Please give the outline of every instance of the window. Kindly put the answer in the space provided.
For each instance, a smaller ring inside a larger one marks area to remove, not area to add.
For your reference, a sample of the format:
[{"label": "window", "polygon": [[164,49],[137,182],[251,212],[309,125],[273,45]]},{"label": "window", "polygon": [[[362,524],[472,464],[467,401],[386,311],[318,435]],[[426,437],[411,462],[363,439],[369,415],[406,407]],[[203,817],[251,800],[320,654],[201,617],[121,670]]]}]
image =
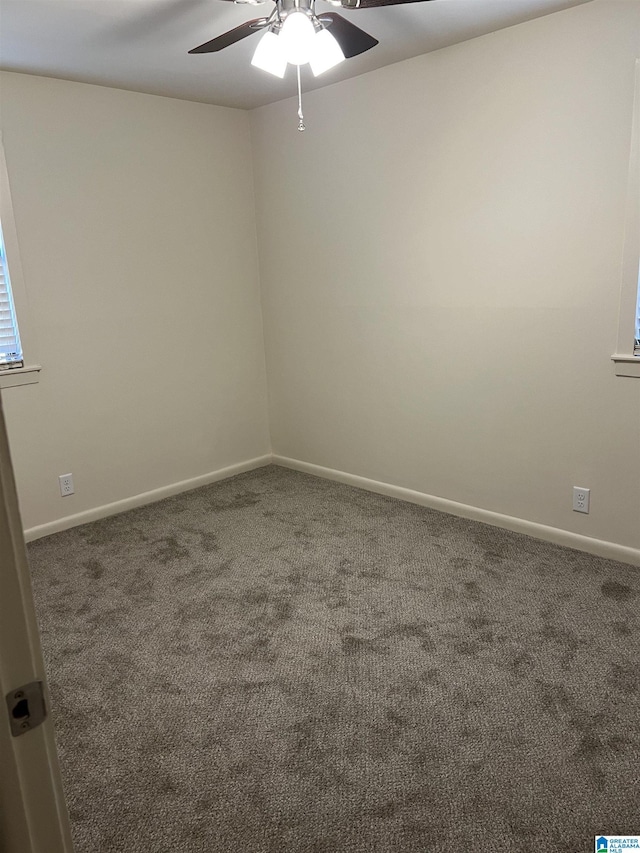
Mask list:
[{"label": "window", "polygon": [[640,59],[636,63],[635,88],[632,128],[624,249],[620,298],[620,310],[617,348],[612,358],[615,364],[615,373],[619,376],[640,377],[640,272],[639,268],[640,254]]},{"label": "window", "polygon": [[40,367],[36,362],[33,327],[31,321],[27,293],[23,278],[9,182],[3,146],[0,139],[0,390],[38,383]]},{"label": "window", "polygon": [[22,350],[16,316],[14,301],[12,295],[1,226],[0,222],[0,370],[20,368],[24,366]]}]

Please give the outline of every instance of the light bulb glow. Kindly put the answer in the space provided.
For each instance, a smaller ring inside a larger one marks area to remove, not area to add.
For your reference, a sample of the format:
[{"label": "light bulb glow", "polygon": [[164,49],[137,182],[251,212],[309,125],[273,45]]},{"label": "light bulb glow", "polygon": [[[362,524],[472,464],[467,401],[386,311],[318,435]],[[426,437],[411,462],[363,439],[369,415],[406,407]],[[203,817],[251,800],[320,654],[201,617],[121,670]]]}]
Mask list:
[{"label": "light bulb glow", "polygon": [[315,30],[312,22],[308,15],[300,11],[293,11],[288,14],[283,24],[279,38],[282,42],[282,48],[287,61],[294,65],[302,65],[308,62],[315,49]]},{"label": "light bulb glow", "polygon": [[333,67],[343,61],[345,57],[343,52],[334,36],[326,29],[322,29],[315,34],[313,50],[308,62],[315,77]]},{"label": "light bulb glow", "polygon": [[260,38],[252,59],[251,64],[265,71],[283,79],[286,69],[287,63],[287,59],[278,35],[269,30]]}]

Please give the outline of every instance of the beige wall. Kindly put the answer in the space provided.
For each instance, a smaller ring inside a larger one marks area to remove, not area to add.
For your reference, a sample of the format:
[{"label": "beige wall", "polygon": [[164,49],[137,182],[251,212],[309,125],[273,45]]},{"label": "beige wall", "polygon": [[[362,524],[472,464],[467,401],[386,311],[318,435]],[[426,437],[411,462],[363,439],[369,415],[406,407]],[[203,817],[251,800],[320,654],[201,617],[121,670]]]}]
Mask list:
[{"label": "beige wall", "polygon": [[[88,85],[13,74],[2,74],[2,130],[23,268],[37,340],[37,356],[43,367],[40,384],[4,390],[3,397],[25,528],[29,528],[224,468],[269,452],[263,343],[259,297],[248,115],[244,112]],[[57,476],[68,471],[74,474],[76,495],[60,498]]]},{"label": "beige wall", "polygon": [[[598,1],[365,75],[305,96],[306,134],[298,134],[293,100],[254,110],[252,126],[273,451],[278,454],[630,547],[640,548],[640,380],[616,377],[610,360],[616,341],[635,59],[640,55],[640,2]],[[590,516],[572,513],[572,485],[592,488]]]},{"label": "beige wall", "polygon": [[[249,131],[251,119],[273,450],[277,454],[636,549],[640,547],[640,380],[615,377],[610,359],[616,340],[635,58],[640,54],[640,1],[596,0],[592,3],[362,76],[304,97],[308,133],[298,134],[293,101],[281,102],[251,113],[17,74],[2,74],[2,127],[22,259],[43,371],[40,383],[2,392],[26,528],[33,528],[270,453]],[[588,517],[571,512],[571,486],[592,488],[592,510]],[[73,471],[77,495],[59,498],[57,475]]]}]

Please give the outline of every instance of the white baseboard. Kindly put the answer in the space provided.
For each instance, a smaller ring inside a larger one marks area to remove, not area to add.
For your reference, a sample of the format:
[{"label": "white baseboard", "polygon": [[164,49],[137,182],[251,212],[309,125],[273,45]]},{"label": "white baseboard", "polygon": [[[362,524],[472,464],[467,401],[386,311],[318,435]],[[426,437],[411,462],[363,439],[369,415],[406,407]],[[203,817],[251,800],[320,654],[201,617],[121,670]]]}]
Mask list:
[{"label": "white baseboard", "polygon": [[273,464],[288,468],[410,502],[461,517],[481,522],[582,551],[640,567],[640,550],[610,542],[585,536],[564,530],[464,504],[405,488],[377,481],[340,471],[274,454],[272,458]]},{"label": "white baseboard", "polygon": [[290,458],[277,455],[264,455],[203,475],[166,486],[46,523],[25,530],[24,535],[27,542],[80,525],[110,516],[261,467],[272,463],[277,465],[410,502],[461,517],[474,520],[596,555],[640,566],[640,550],[610,542],[585,536],[568,531],[460,503],[424,493]]},{"label": "white baseboard", "polygon": [[272,458],[271,454],[266,455],[220,469],[216,471],[146,492],[43,524],[25,530],[24,535],[27,542],[80,525],[97,520],[164,499],[171,496],[203,486],[261,467],[271,464]]}]

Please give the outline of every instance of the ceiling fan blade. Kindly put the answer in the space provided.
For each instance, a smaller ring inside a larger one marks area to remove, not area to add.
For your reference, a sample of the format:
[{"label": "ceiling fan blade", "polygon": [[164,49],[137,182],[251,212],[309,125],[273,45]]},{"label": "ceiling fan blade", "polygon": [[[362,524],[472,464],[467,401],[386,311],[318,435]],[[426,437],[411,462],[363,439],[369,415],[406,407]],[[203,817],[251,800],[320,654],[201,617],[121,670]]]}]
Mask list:
[{"label": "ceiling fan blade", "polygon": [[216,52],[221,50],[237,42],[263,28],[268,23],[268,18],[260,18],[248,21],[221,35],[189,51],[188,54],[194,54]]},{"label": "ceiling fan blade", "polygon": [[426,2],[426,0],[342,0],[342,8],[352,9],[363,8],[371,8],[419,2]]},{"label": "ceiling fan blade", "polygon": [[335,38],[343,52],[345,58],[350,58],[360,54],[376,46],[379,41],[338,14],[323,12],[320,18],[321,22],[325,23],[326,27]]}]

